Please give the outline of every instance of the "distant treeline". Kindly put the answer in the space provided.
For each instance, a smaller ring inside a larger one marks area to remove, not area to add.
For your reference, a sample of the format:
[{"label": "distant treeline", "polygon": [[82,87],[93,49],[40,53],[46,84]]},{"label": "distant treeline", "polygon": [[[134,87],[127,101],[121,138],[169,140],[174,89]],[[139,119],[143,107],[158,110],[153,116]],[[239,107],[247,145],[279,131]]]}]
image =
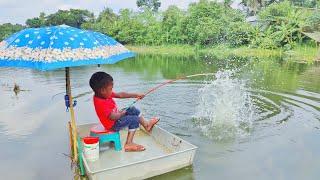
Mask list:
[{"label": "distant treeline", "polygon": [[[304,31],[320,31],[320,10],[316,9],[312,10],[305,8],[297,8],[293,5],[302,5],[306,7],[317,7],[317,2],[314,0],[295,0],[278,2],[277,0],[243,0],[243,4],[247,11],[241,11],[230,8],[231,0],[226,0],[222,3],[218,3],[214,1],[202,0],[196,3],[191,3],[186,11],[175,6],[171,6],[166,10],[162,12],[157,12],[160,5],[157,0],[152,0],[151,6],[142,6],[141,2],[146,4],[149,0],[140,0],[141,9],[137,12],[127,9],[123,9],[118,13],[114,13],[112,9],[106,7],[96,18],[91,11],[78,9],[60,10],[53,14],[48,15],[41,13],[39,17],[26,20],[26,26],[7,24],[0,25],[0,40],[15,32],[27,27],[41,27],[45,26],[65,24],[70,26],[98,31],[111,36],[124,44],[147,45],[186,44],[200,46],[213,46],[219,44],[226,44],[232,46],[244,46],[259,47],[271,49],[282,47],[290,49],[297,44],[305,43],[309,40],[301,33]],[[253,19],[250,23],[245,19],[250,15],[256,15],[257,19]]]}]

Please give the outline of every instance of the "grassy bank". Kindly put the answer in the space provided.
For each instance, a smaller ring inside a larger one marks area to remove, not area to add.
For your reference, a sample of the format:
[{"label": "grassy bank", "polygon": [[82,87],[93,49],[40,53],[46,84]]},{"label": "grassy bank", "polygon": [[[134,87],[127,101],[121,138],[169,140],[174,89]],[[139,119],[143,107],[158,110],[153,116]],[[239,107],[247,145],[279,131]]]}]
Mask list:
[{"label": "grassy bank", "polygon": [[126,47],[139,54],[156,55],[184,56],[193,56],[202,55],[213,56],[222,59],[232,55],[244,57],[262,57],[260,58],[279,56],[289,60],[297,61],[302,62],[308,62],[319,61],[319,48],[310,46],[298,46],[291,50],[287,51],[280,49],[273,50],[253,48],[245,47],[231,48],[227,46],[223,45],[212,47],[202,48],[198,48],[194,46],[186,45],[176,45],[154,46],[144,46],[130,45],[126,45]]}]

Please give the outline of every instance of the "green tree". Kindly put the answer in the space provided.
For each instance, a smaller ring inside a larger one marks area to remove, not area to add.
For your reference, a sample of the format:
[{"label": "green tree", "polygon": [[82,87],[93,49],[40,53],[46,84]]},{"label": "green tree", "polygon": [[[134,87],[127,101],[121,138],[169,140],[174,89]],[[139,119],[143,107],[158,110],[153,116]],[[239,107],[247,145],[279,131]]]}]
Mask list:
[{"label": "green tree", "polygon": [[306,21],[306,25],[309,27],[309,31],[320,31],[320,13],[319,11],[315,11],[312,15],[308,17]]},{"label": "green tree", "polygon": [[162,26],[164,38],[166,43],[170,43],[175,44],[180,43],[183,41],[182,32],[182,26],[183,18],[185,18],[185,13],[176,6],[169,6],[167,10],[164,13],[163,11],[162,20]]},{"label": "green tree", "polygon": [[232,3],[232,0],[224,0],[223,3],[225,7],[229,7]]},{"label": "green tree", "polygon": [[304,26],[306,17],[303,16],[301,11],[292,6],[289,1],[284,1],[280,3],[273,3],[267,7],[259,13],[260,23],[262,29],[260,30],[265,31],[266,28],[270,34],[264,38],[272,38],[275,43],[277,47],[284,46],[288,46],[292,47],[295,42],[300,42],[302,37],[301,31],[303,26]]},{"label": "green tree", "polygon": [[242,3],[247,7],[248,7],[249,14],[253,14],[253,15],[257,14],[258,10],[263,6],[263,0],[242,0]]},{"label": "green tree", "polygon": [[[187,10],[180,9],[176,6],[170,6],[165,12],[157,12],[161,4],[159,0],[138,0],[137,4],[143,11],[134,12],[128,9],[123,9],[117,14],[111,9],[106,7],[95,19],[94,14],[86,10],[73,9],[67,10],[60,10],[47,16],[42,12],[39,17],[28,19],[26,23],[28,27],[41,27],[45,25],[55,25],[66,24],[70,26],[94,30],[112,36],[122,43],[127,44],[153,45],[170,44],[187,44],[203,46],[210,46],[223,43],[233,46],[240,46],[244,45],[257,46],[264,48],[290,47],[303,39],[302,31],[302,27],[306,26],[316,30],[320,29],[319,26],[319,12],[305,12],[307,9],[296,8],[294,5],[303,0],[243,0],[246,6],[250,7],[254,13],[258,13],[259,21],[258,26],[253,26],[245,21],[245,14],[229,7],[231,0],[225,0],[220,2],[209,0],[199,0],[199,2],[191,3]],[[13,30],[1,30],[0,35],[4,37]],[[303,3],[312,2],[314,0],[307,0]]]},{"label": "green tree", "polygon": [[104,21],[113,22],[117,20],[118,18],[117,14],[115,14],[111,8],[106,7],[99,15],[96,21],[99,22]]},{"label": "green tree", "polygon": [[112,36],[116,36],[119,30],[118,26],[118,22],[117,24],[119,18],[117,14],[115,14],[111,8],[105,8],[99,15],[97,19],[94,21],[85,22],[80,26],[85,29],[90,29],[96,31]]},{"label": "green tree", "polygon": [[223,33],[223,25],[221,21],[217,21],[212,18],[208,17],[202,17],[201,16],[200,21],[196,26],[194,30],[195,31],[196,43],[200,44],[201,45],[211,45],[215,44],[220,43],[220,38],[222,37]]},{"label": "green tree", "polygon": [[152,10],[153,12],[157,12],[160,6],[161,6],[161,2],[158,0],[137,0],[136,4],[137,4],[138,7],[143,9],[146,8]]},{"label": "green tree", "polygon": [[65,24],[74,27],[80,28],[83,23],[93,21],[94,19],[94,15],[93,13],[88,11],[88,10],[75,9],[72,9],[68,10],[60,10],[57,12],[48,16],[47,15],[46,25],[60,25]]},{"label": "green tree", "polygon": [[21,30],[24,29],[24,26],[20,25],[21,24],[16,24],[14,25],[10,23],[7,23],[0,25],[0,41],[4,40],[6,38],[12,34]]},{"label": "green tree", "polygon": [[255,15],[262,9],[266,7],[275,2],[280,2],[285,0],[243,0],[240,2],[248,8],[248,13],[251,15]]},{"label": "green tree", "polygon": [[46,20],[45,13],[43,12],[41,12],[39,17],[36,17],[31,19],[27,19],[26,21],[26,25],[31,28],[37,28],[42,27],[46,25]]},{"label": "green tree", "polygon": [[316,7],[317,3],[317,0],[291,0],[292,3],[296,6],[307,7],[311,8]]},{"label": "green tree", "polygon": [[139,21],[135,13],[132,11],[128,9],[122,9],[121,11],[120,9],[119,21],[118,19],[117,23],[119,27],[119,30],[115,37],[121,42],[127,44],[141,44],[143,41],[143,37],[145,34],[146,29],[143,24]]},{"label": "green tree", "polygon": [[214,1],[201,0],[197,3],[190,4],[187,13],[186,17],[184,19],[182,27],[183,35],[186,36],[186,41],[190,44],[198,44],[204,46],[227,42],[228,41],[227,34],[228,29],[230,30],[229,26],[234,22],[244,22],[244,15],[239,11],[234,10],[229,7],[225,7],[223,3],[218,3]]},{"label": "green tree", "polygon": [[226,37],[228,44],[235,47],[238,46],[246,45],[250,44],[253,34],[254,30],[254,27],[249,24],[245,22],[237,21],[239,22],[232,22],[228,27]]},{"label": "green tree", "polygon": [[136,15],[137,19],[143,26],[145,30],[143,33],[145,34],[140,34],[141,37],[139,37],[145,39],[143,40],[145,44],[158,45],[162,44],[163,43],[164,35],[162,31],[161,23],[159,14],[155,13],[149,9],[144,9],[146,10]]},{"label": "green tree", "polygon": [[[183,34],[187,37],[186,41],[190,44],[195,44],[208,45],[207,42],[214,43],[214,41],[219,39],[219,37],[223,31],[223,17],[224,11],[223,6],[217,3],[206,0],[200,0],[199,3],[191,3],[189,6],[186,18],[184,20],[183,25]],[[205,38],[210,38],[210,40],[205,40]]]}]

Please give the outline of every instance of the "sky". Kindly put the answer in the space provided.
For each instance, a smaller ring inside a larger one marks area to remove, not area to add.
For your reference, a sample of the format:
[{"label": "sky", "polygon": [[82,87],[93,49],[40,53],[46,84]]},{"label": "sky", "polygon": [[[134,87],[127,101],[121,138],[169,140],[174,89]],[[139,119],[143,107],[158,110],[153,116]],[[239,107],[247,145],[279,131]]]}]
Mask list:
[{"label": "sky", "polygon": [[[135,10],[138,10],[136,4],[136,0],[0,0],[0,24],[7,23],[14,23],[24,24],[27,19],[39,16],[40,12],[44,12],[48,14],[54,13],[60,9],[65,10],[72,8],[77,9],[86,9],[92,12],[97,15],[106,7],[111,7],[116,13],[120,9],[127,8]],[[193,2],[197,2],[199,0],[161,0],[161,5],[160,9],[163,10],[167,9],[167,7],[171,5],[175,5],[183,9],[187,9],[189,3]]]}]

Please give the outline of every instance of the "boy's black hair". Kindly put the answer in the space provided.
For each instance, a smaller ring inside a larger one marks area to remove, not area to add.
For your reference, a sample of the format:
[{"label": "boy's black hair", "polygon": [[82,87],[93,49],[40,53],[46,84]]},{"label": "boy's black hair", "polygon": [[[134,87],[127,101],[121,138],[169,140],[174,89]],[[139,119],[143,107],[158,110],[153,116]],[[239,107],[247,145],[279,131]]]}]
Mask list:
[{"label": "boy's black hair", "polygon": [[100,71],[101,72],[97,72],[92,75],[89,82],[90,86],[93,90],[95,93],[99,93],[101,89],[107,85],[108,84],[112,82],[113,82],[113,80],[112,76],[104,72]]}]

